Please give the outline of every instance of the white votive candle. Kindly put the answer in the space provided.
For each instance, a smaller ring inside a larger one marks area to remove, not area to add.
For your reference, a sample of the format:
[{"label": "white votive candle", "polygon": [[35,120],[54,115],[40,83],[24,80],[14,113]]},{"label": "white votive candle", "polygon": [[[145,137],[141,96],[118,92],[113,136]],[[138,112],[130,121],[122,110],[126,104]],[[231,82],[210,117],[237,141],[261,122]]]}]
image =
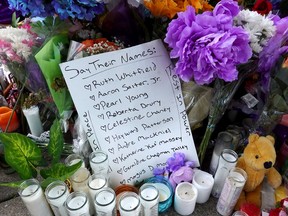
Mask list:
[{"label": "white votive candle", "polygon": [[106,153],[100,150],[92,152],[89,156],[89,160],[90,166],[94,174],[100,174],[107,175],[109,167],[108,156]]},{"label": "white votive candle", "polygon": [[192,183],[186,182],[181,182],[176,186],[174,200],[174,208],[177,213],[181,215],[187,215],[192,214],[195,208],[196,200],[197,200],[198,192],[196,188]]},{"label": "white votive candle", "polygon": [[115,193],[113,189],[107,187],[107,188],[102,189],[101,191],[96,194],[95,199],[95,203],[94,201],[96,211],[96,215],[99,215],[112,216],[116,215],[116,197]]},{"label": "white votive candle", "polygon": [[30,214],[30,215],[34,216],[45,215],[49,216],[53,216],[53,214],[47,202],[42,189],[40,186],[39,182],[35,179],[29,179],[21,183],[21,184],[18,192],[21,197],[21,198],[28,210]]},{"label": "white votive candle", "polygon": [[196,170],[194,175],[193,178],[192,184],[197,188],[198,192],[198,194],[196,202],[199,203],[203,203],[207,202],[209,198],[213,187],[214,181],[214,179],[212,175],[206,172],[200,170]]},{"label": "white votive candle", "polygon": [[141,208],[140,199],[138,195],[136,193],[132,192],[125,192],[121,197],[119,203],[119,211],[121,216],[140,216],[141,214]]},{"label": "white votive candle", "polygon": [[51,207],[55,215],[56,216],[64,216],[68,215],[65,208],[64,203],[66,200],[69,194],[69,191],[66,184],[64,182],[60,181],[56,181],[51,183],[46,187],[45,194],[47,200]]},{"label": "white votive candle", "polygon": [[89,210],[89,202],[86,193],[80,192],[73,192],[68,196],[66,201],[65,203],[65,207],[67,211],[69,216],[90,215]]},{"label": "white votive candle", "polygon": [[140,200],[143,210],[144,210],[143,215],[146,216],[157,216],[158,214],[159,193],[158,189],[154,186],[148,183],[146,183],[140,187],[139,193],[140,195]]}]

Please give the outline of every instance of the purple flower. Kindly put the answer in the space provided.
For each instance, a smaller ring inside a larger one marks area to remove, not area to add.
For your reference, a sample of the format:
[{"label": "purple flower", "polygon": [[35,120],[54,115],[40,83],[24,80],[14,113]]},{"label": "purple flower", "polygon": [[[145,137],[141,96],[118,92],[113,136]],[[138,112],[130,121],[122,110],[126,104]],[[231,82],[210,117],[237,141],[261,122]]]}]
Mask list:
[{"label": "purple flower", "polygon": [[171,172],[173,172],[177,170],[181,167],[185,165],[185,154],[183,153],[175,153],[174,152],[173,157],[168,158],[167,162],[166,160],[167,165],[166,169]]},{"label": "purple flower", "polygon": [[267,90],[269,85],[270,72],[275,66],[281,55],[286,54],[288,53],[288,16],[277,21],[276,22],[276,34],[269,40],[267,44],[259,55],[259,60],[258,69],[262,74],[262,79],[264,88]]},{"label": "purple flower", "polygon": [[239,13],[239,8],[236,1],[231,0],[221,0],[216,6],[213,12],[206,12],[196,15],[194,8],[189,6],[186,11],[178,14],[178,18],[170,22],[167,31],[166,37],[164,41],[172,48],[170,55],[171,58],[178,58],[176,65],[175,72],[182,80],[187,81],[193,80],[198,84],[209,84],[217,78],[223,79],[224,81],[229,82],[236,80],[238,77],[237,65],[248,61],[252,55],[252,50],[249,44],[249,37],[245,30],[239,27],[233,26],[233,17]]}]

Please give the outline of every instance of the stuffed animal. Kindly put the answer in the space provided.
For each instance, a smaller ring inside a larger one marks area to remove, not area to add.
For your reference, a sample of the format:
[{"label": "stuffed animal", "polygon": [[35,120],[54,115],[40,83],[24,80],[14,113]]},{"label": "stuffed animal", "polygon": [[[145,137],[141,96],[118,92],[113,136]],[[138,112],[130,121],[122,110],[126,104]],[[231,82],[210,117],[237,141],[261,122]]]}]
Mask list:
[{"label": "stuffed animal", "polygon": [[248,143],[244,150],[243,155],[239,159],[236,166],[243,169],[247,174],[247,181],[235,207],[238,210],[242,204],[246,202],[254,204],[261,208],[261,187],[265,176],[268,182],[274,189],[280,186],[282,182],[282,178],[278,171],[273,167],[276,159],[276,152],[274,146],[275,141],[273,137],[269,135],[265,137],[266,136],[260,136],[256,134],[250,134],[248,139]]}]

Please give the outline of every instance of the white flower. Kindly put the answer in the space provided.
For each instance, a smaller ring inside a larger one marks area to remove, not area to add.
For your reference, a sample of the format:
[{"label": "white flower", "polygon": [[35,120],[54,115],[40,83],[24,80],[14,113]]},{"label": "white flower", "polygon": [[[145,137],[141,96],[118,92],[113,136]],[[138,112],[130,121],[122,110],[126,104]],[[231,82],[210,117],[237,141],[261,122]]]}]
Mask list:
[{"label": "white flower", "polygon": [[12,48],[20,58],[26,61],[31,54],[32,51],[31,46],[29,43],[34,41],[34,38],[26,29],[20,28],[7,27],[5,28],[0,29],[0,40],[6,41],[7,42],[11,44]]},{"label": "white flower", "polygon": [[271,20],[265,16],[263,16],[258,13],[254,11],[247,10],[243,10],[239,12],[239,13],[234,19],[234,24],[237,26],[241,26],[246,30],[249,35],[250,39],[250,45],[253,51],[257,54],[261,52],[263,48],[267,43],[270,38],[275,34],[276,30],[276,29],[272,20]]}]

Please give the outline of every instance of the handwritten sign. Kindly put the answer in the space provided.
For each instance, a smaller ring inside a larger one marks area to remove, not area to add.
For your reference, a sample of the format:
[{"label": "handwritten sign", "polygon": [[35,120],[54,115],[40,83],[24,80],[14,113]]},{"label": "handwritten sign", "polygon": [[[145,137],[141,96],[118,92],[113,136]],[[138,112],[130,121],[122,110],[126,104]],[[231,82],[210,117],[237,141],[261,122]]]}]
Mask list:
[{"label": "handwritten sign", "polygon": [[179,79],[173,72],[173,66],[165,48],[160,39],[126,49],[100,54],[79,59],[61,64],[60,66],[90,143],[93,150],[101,149],[109,154],[110,174],[113,187],[122,184],[132,184],[152,176],[153,168],[166,166],[166,160],[176,152],[184,152],[188,160],[194,160],[199,166],[199,163],[183,101]]}]

